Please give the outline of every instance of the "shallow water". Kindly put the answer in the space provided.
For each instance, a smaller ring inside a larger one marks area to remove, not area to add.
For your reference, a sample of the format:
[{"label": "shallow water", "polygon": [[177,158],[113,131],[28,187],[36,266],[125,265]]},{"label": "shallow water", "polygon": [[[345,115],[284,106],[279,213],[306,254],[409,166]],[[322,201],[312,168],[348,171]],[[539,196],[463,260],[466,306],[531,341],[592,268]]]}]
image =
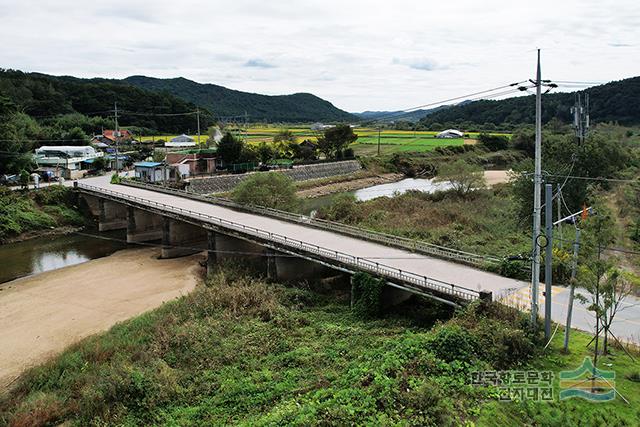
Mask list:
[{"label": "shallow water", "polygon": [[42,237],[0,246],[0,283],[8,282],[17,278],[52,270],[106,256],[126,247],[126,243],[121,240],[125,238],[123,230],[114,232],[100,233],[100,236],[117,240],[109,240],[92,236],[75,234],[58,235]]}]

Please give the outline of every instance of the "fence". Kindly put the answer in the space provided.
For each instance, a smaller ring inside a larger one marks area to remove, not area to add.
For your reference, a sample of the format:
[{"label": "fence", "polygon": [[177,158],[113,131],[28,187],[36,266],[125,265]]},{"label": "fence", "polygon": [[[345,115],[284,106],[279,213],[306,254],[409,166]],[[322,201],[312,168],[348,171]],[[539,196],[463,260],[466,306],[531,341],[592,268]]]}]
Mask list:
[{"label": "fence", "polygon": [[365,229],[327,220],[312,218],[307,216],[265,207],[241,205],[225,198],[195,194],[189,191],[174,189],[152,184],[144,184],[133,181],[124,181],[123,184],[140,188],[152,190],[225,206],[234,209],[298,223],[344,234],[371,241],[445,259],[477,266],[483,266],[487,264],[497,264],[502,261],[498,258],[485,255],[481,255],[402,237]]},{"label": "fence", "polygon": [[159,202],[82,183],[77,183],[77,188],[88,192],[111,196],[112,199],[130,201],[135,203],[143,208],[154,207],[164,211],[218,225],[225,228],[283,245],[285,247],[299,250],[320,256],[357,269],[400,281],[415,286],[421,289],[434,291],[468,301],[477,300],[481,296],[478,291],[402,270],[360,257],[355,256],[339,251],[329,249],[282,235],[207,214],[169,205]]}]

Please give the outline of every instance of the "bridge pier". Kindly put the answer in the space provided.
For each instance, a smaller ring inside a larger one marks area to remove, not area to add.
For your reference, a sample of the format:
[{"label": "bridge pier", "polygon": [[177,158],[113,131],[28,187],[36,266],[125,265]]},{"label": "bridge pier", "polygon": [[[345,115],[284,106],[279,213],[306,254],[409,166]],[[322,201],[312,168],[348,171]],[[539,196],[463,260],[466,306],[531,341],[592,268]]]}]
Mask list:
[{"label": "bridge pier", "polygon": [[163,217],[162,230],[162,243],[161,258],[174,258],[194,254],[206,249],[207,247],[207,231],[203,228],[186,223]]},{"label": "bridge pier", "polygon": [[288,282],[292,282],[304,280],[318,281],[324,277],[335,275],[334,271],[320,264],[312,262],[306,259],[288,256],[275,256],[274,260],[276,276],[277,280]]},{"label": "bridge pier", "polygon": [[86,204],[91,215],[95,217],[99,217],[100,213],[100,208],[99,203],[100,199],[96,197],[88,195],[89,194],[81,194],[82,199],[84,200]]},{"label": "bridge pier", "polygon": [[403,303],[409,299],[414,295],[411,292],[388,285],[385,285],[382,290],[381,296],[380,297],[383,308],[391,307]]},{"label": "bridge pier", "polygon": [[127,208],[127,243],[142,242],[162,239],[163,233],[163,218],[164,217],[129,206]]},{"label": "bridge pier", "polygon": [[98,202],[99,208],[99,216],[98,231],[104,231],[126,229],[128,224],[127,217],[127,206],[122,204],[101,198]]},{"label": "bridge pier", "polygon": [[207,256],[207,275],[212,274],[214,270],[218,260],[217,252],[217,243],[216,241],[217,237],[217,233],[210,229],[207,233],[207,247],[208,251]]}]

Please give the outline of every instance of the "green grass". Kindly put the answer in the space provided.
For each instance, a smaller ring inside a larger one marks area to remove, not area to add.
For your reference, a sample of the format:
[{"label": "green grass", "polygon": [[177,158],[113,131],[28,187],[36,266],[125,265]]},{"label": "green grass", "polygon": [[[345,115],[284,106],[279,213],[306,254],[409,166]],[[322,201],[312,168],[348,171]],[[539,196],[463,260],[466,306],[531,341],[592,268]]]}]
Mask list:
[{"label": "green grass", "polygon": [[[622,349],[613,348],[612,355],[599,358],[598,367],[605,370],[613,370],[616,374],[615,384],[617,389],[630,403],[625,403],[618,395],[614,401],[603,403],[595,403],[582,399],[575,398],[559,402],[557,395],[555,402],[525,402],[513,403],[489,402],[481,407],[480,415],[477,421],[477,425],[498,426],[513,426],[515,420],[520,420],[529,425],[534,425],[554,427],[577,426],[636,426],[640,417],[640,382],[629,381],[629,376],[640,371],[637,352],[634,361],[625,354]],[[575,331],[571,333],[570,353],[566,354],[562,351],[563,345],[563,329],[559,328],[557,333],[544,356],[532,360],[530,364],[531,369],[554,371],[556,374],[554,382],[555,391],[559,390],[558,372],[564,370],[573,370],[581,365],[585,357],[592,357],[592,346],[586,348],[592,337],[587,334]]]},{"label": "green grass", "polygon": [[52,186],[35,191],[24,192],[20,191],[14,191],[4,188],[0,188],[0,241],[13,237],[25,232],[51,228],[66,225],[82,225],[85,221],[74,204],[71,188],[59,186]]},{"label": "green grass", "polygon": [[534,343],[540,341],[523,329],[527,317],[499,305],[475,305],[433,328],[434,318],[447,319],[452,313],[431,303],[413,301],[379,318],[360,319],[349,308],[348,295],[340,292],[319,294],[310,290],[266,283],[226,268],[212,276],[207,287],[202,286],[189,295],[129,321],[117,325],[107,332],[84,340],[46,364],[28,371],[0,401],[0,424],[25,425],[211,425],[426,425],[441,426],[465,424],[490,425],[503,421],[508,425],[550,425],[558,416],[553,408],[573,420],[619,408],[610,418],[635,422],[640,385],[621,378],[619,384],[624,393],[633,397],[634,406],[624,409],[619,402],[600,405],[566,402],[526,407],[519,403],[492,402],[493,390],[470,386],[468,379],[472,370],[517,368],[532,356],[531,365],[540,368],[574,367],[574,362],[582,359],[584,335],[574,334],[575,353],[563,360],[557,353],[556,344],[544,354],[536,355]]},{"label": "green grass", "polygon": [[353,202],[332,214],[330,205],[320,211],[319,216],[382,232],[420,240],[466,251],[497,256],[512,255],[528,251],[531,243],[529,238],[524,231],[525,220],[518,218],[515,202],[507,185],[493,190],[475,192],[464,198],[448,193],[431,195],[420,192],[408,192],[392,198],[382,197],[363,202]]}]

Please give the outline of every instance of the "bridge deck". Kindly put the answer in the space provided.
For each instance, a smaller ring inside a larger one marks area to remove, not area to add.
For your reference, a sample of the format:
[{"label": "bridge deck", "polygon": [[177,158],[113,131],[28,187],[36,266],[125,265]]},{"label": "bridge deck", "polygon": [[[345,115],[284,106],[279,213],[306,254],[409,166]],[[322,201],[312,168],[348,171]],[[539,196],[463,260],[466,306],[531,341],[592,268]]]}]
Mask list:
[{"label": "bridge deck", "polygon": [[174,208],[179,208],[204,214],[285,236],[290,239],[299,240],[333,251],[337,251],[372,261],[410,273],[435,279],[474,290],[492,292],[495,298],[512,289],[527,286],[525,282],[504,277],[465,265],[443,260],[380,244],[347,236],[333,232],[273,218],[238,211],[221,206],[168,194],[127,186],[110,184],[106,177],[99,177],[80,181],[80,187],[87,185],[122,195],[123,197],[132,196],[146,201],[164,204]]}]

